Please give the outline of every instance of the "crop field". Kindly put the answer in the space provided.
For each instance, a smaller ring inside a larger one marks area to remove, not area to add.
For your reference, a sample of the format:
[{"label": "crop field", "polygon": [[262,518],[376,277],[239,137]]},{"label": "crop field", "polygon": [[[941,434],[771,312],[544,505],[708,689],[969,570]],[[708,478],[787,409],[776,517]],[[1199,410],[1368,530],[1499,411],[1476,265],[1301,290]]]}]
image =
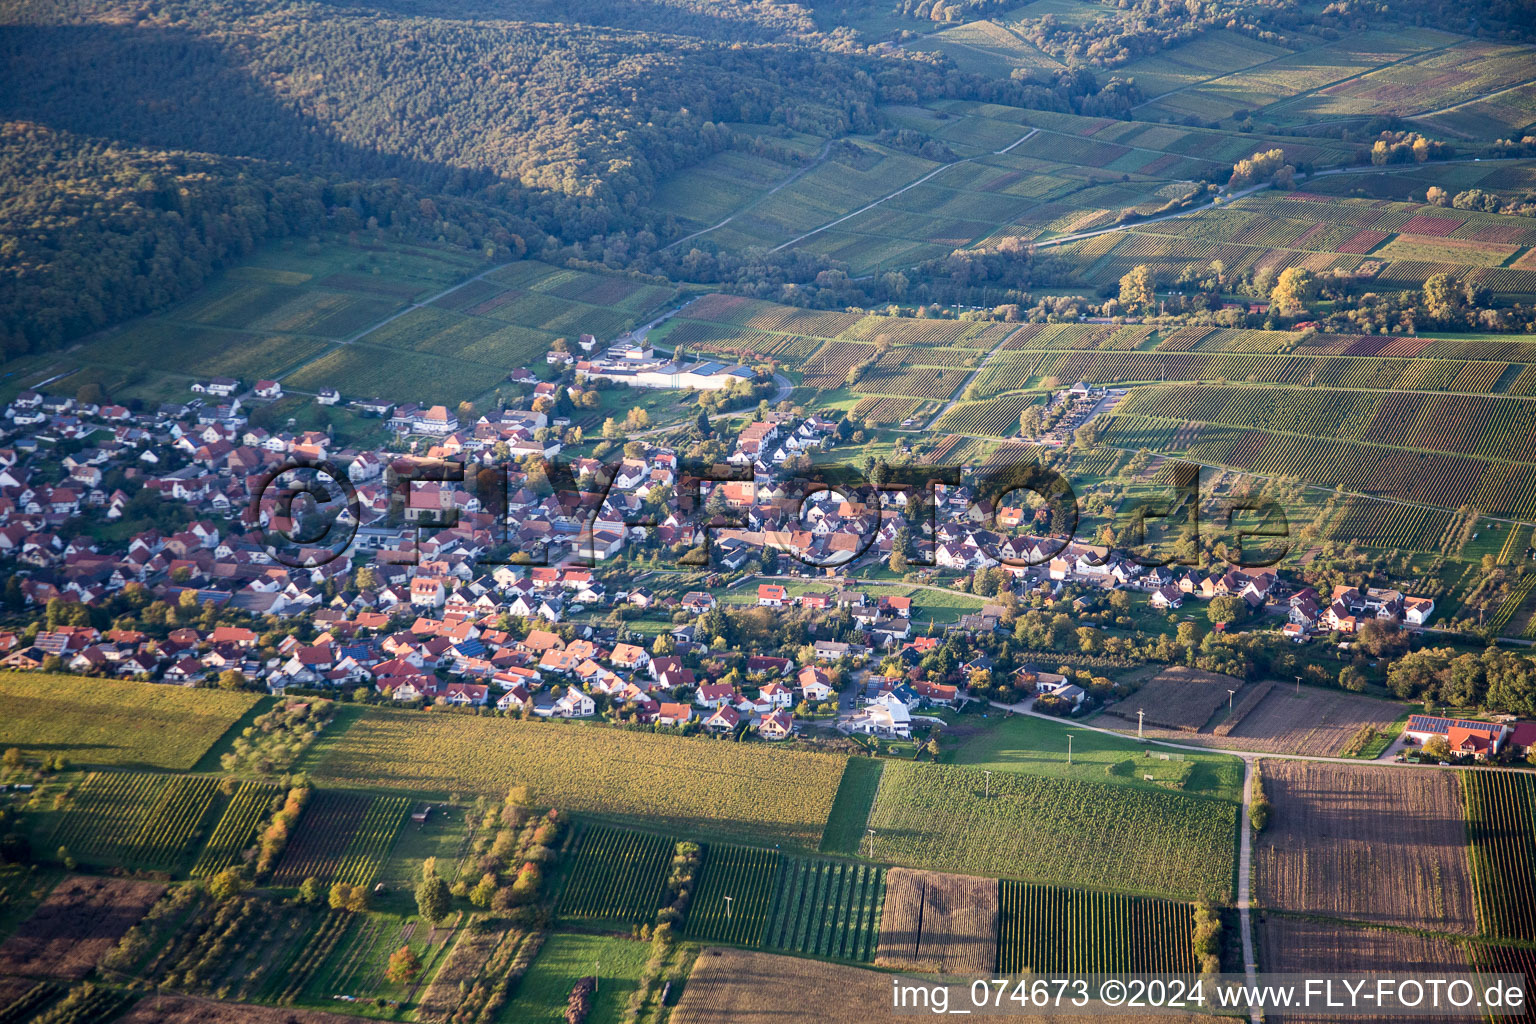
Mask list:
[{"label": "crop field", "polygon": [[776,851],[710,844],[704,851],[704,859],[694,894],[688,908],[685,931],[690,939],[756,945],[761,941],[768,921],[780,859]]},{"label": "crop field", "polygon": [[260,825],[271,808],[272,802],[282,791],[276,786],[252,782],[243,782],[223,811],[213,832],[190,872],[193,878],[207,878],[241,862],[241,853],[255,845]]},{"label": "crop field", "polygon": [[[1417,972],[1432,974],[1466,970],[1467,958],[1462,948],[1452,942],[1407,931],[1360,927],[1271,913],[1262,915],[1255,921],[1261,972],[1278,973],[1322,974],[1360,970],[1362,965],[1370,965],[1370,970],[1406,975]],[[1297,1018],[1285,1017],[1288,1022]]]},{"label": "crop field", "polygon": [[214,804],[217,780],[210,776],[172,776],[116,772],[96,772],[85,777],[53,835],[53,841],[82,862],[106,866],[120,866],[134,869],[171,871],[196,848],[192,844],[201,838],[200,827]]},{"label": "crop field", "polygon": [[78,980],[90,974],[98,962],[143,915],[164,891],[164,886],[147,882],[77,876],[64,879],[12,936],[0,945],[0,974],[29,975]]},{"label": "crop field", "polygon": [[1175,665],[1164,670],[1137,690],[1132,699],[1118,703],[1109,709],[1109,713],[1124,718],[1135,718],[1139,710],[1145,710],[1147,723],[1185,732],[1198,732],[1221,706],[1229,702],[1229,689],[1240,689],[1244,685],[1242,681],[1231,677]]},{"label": "crop field", "polygon": [[619,921],[635,924],[649,923],[654,919],[676,842],[666,837],[599,826],[589,826],[582,830],[568,856],[572,864],[568,878],[558,900],[557,911],[561,917]]},{"label": "crop field", "polygon": [[[1353,31],[1323,45],[1307,45],[1294,53],[1231,33],[1219,34],[1228,38],[1236,36],[1235,45],[1224,47],[1204,45],[1207,35],[1197,36],[1194,41],[1130,64],[1139,81],[1150,71],[1154,84],[1143,88],[1153,99],[1139,110],[1211,120],[1231,117],[1235,112],[1276,105],[1298,94],[1321,89],[1376,68],[1455,41],[1459,37],[1432,29],[1395,26],[1390,30]],[[1160,73],[1168,64],[1187,71],[1165,89]],[[1271,117],[1271,110],[1265,109],[1262,116]]]},{"label": "crop field", "polygon": [[[897,1024],[913,1020],[912,1011],[891,1010],[891,974],[858,967],[747,950],[706,948],[695,962],[693,970],[669,1020],[675,1024]],[[1012,1024],[1048,1024],[1054,1017],[1010,1014],[1003,1018]],[[1106,1024],[1137,1024],[1147,1018],[1112,1014],[1093,1018]],[[1198,1024],[1202,1017],[1158,1016],[1169,1024]]]},{"label": "crop field", "polygon": [[1489,393],[1513,368],[1505,363],[1390,357],[1363,358],[1338,356],[1286,355],[1201,349],[1196,351],[1102,352],[1075,351],[1042,353],[1031,361],[1029,351],[1014,352],[999,366],[1024,383],[1047,376],[1058,381],[1082,380],[1102,384],[1189,381],[1234,382],[1287,385],[1287,393],[1314,387],[1390,390],[1395,389],[1448,390]]},{"label": "crop field", "polygon": [[153,998],[141,999],[127,1014],[117,1019],[120,1024],[349,1024],[358,1018],[315,1010],[267,1007],[256,1005],[214,1002],[169,994],[157,995]]},{"label": "crop field", "polygon": [[280,885],[296,885],[311,876],[327,883],[336,882],[365,886],[371,884],[405,819],[410,798],[389,796],[367,797],[351,794],[322,791],[312,797],[301,818],[296,834],[291,838],[273,875],[273,883]]},{"label": "crop field", "polygon": [[[872,842],[876,860],[961,872],[967,871],[1056,884],[1079,884],[1181,898],[1222,897],[1230,892],[1237,808],[1231,803],[1181,794],[1018,774],[993,775],[990,800],[984,794],[986,781],[980,771],[960,767],[893,762],[887,765],[868,825],[877,831]],[[1055,854],[1041,859],[1038,851],[1048,846]]]},{"label": "crop field", "polygon": [[[1194,732],[1182,727],[1152,727],[1150,709],[1144,733],[1148,738],[1227,748],[1322,757],[1338,756],[1365,727],[1386,732],[1407,713],[1401,704],[1343,691],[1303,687],[1299,693],[1289,684],[1270,682],[1243,683],[1228,714],[1218,705],[1218,716],[1211,728]],[[1141,704],[1143,690],[1105,713],[1134,723],[1136,709],[1147,705]],[[1130,734],[1134,726],[1100,717],[1099,723]],[[1220,696],[1227,697],[1223,686]]]},{"label": "crop field", "polygon": [[1443,272],[1477,283],[1498,294],[1524,296],[1536,291],[1536,273],[1517,261],[1506,266],[1523,245],[1531,245],[1536,219],[1457,211],[1455,217],[1438,207],[1380,199],[1332,196],[1313,192],[1266,192],[1185,217],[1142,224],[1120,234],[1071,243],[1060,251],[1089,274],[1085,284],[1108,285],[1135,265],[1148,265],[1164,280],[1174,279],[1187,267],[1202,268],[1219,258],[1232,273],[1265,266],[1275,271],[1294,266],[1317,272],[1338,271],[1385,286],[1417,287],[1432,274]]},{"label": "crop field", "polygon": [[347,394],[366,396],[410,395],[416,401],[455,405],[458,401],[475,398],[493,388],[507,372],[507,367],[462,359],[444,359],[426,354],[388,349],[363,342],[336,348],[302,367],[285,379],[285,386],[311,391],[331,386]]},{"label": "crop field", "polygon": [[152,320],[130,326],[98,342],[94,342],[73,353],[83,361],[104,366],[153,366],[170,368],[187,375],[221,375],[249,381],[271,374],[275,375],[320,353],[329,343],[317,338],[262,334],[251,330],[230,330]]},{"label": "crop field", "polygon": [[504,921],[475,914],[464,927],[457,929],[455,941],[421,997],[417,1011],[417,1020],[437,1024],[444,1024],[450,1020],[479,976],[490,967],[492,959],[503,944],[517,941],[518,933],[508,927]]},{"label": "crop field", "polygon": [[1020,415],[1026,407],[1039,401],[1037,395],[1024,393],[1007,395],[982,401],[960,402],[942,415],[934,425],[934,431],[963,434],[980,434],[998,437],[1018,436]]},{"label": "crop field", "polygon": [[1530,521],[1536,517],[1536,464],[1485,460],[1454,454],[1418,451],[1328,439],[1276,434],[1258,430],[1200,425],[1185,426],[1170,421],[1124,416],[1115,413],[1098,418],[1102,444],[1186,458],[1192,461],[1269,476],[1288,476],[1352,493],[1380,496],[1451,511],[1469,503],[1485,513]]},{"label": "crop field", "polygon": [[1165,900],[1003,881],[1001,885],[997,972],[1005,974],[1036,973],[1196,973],[1199,968],[1192,951],[1193,911],[1190,905]]},{"label": "crop field", "polygon": [[1259,836],[1255,852],[1257,899],[1265,907],[1369,922],[1466,933],[1476,932],[1473,890],[1457,773],[1403,771],[1399,769],[1300,762],[1263,762],[1263,782],[1273,810],[1266,830]]},{"label": "crop field", "polygon": [[880,931],[885,884],[885,870],[876,866],[814,859],[786,858],[781,861],[761,945],[766,948],[842,960],[866,962],[873,960]]},{"label": "crop field", "polygon": [[1375,444],[1385,444],[1470,455],[1491,459],[1525,461],[1536,437],[1536,400],[1488,396],[1409,394],[1319,390],[1300,391],[1257,387],[1169,385],[1135,390],[1117,408],[1117,413],[1252,428]]},{"label": "crop field", "polygon": [[185,770],[192,768],[214,743],[260,699],[257,695],[209,689],[192,690],[156,684],[90,679],[74,676],[34,673],[0,673],[0,747],[18,747],[29,757],[60,753],[76,763]]},{"label": "crop field", "polygon": [[[526,784],[538,803],[592,816],[631,819],[678,834],[707,834],[758,842],[773,838],[804,848],[813,848],[822,836],[847,758],[775,747],[626,732],[576,723],[564,724],[416,714],[381,710],[364,714],[344,732],[319,743],[309,761],[314,777],[323,782],[350,787],[395,787],[423,794],[469,792],[500,796],[512,784]],[[792,793],[779,784],[787,775],[799,781]]]},{"label": "crop field", "polygon": [[991,971],[997,963],[998,941],[999,883],[994,879],[894,868],[887,872],[885,899],[876,963],[885,967],[941,973],[980,975]]},{"label": "crop field", "polygon": [[1536,826],[1536,781],[1528,776],[1503,773],[1468,772],[1462,782],[1480,922],[1484,933],[1496,937],[1530,940],[1536,939]]},{"label": "crop field", "polygon": [[854,421],[861,423],[871,421],[881,426],[900,424],[910,418],[922,419],[932,410],[936,410],[938,406],[915,399],[882,397],[861,398],[855,405],[850,414]]},{"label": "crop field", "polygon": [[1450,531],[1456,517],[1450,512],[1403,505],[1369,499],[1351,497],[1344,502],[1337,517],[1329,527],[1329,535],[1344,541],[1384,550],[1395,548],[1422,551],[1443,551],[1453,538]]},{"label": "crop field", "polygon": [[1426,53],[1399,64],[1380,68],[1329,88],[1276,105],[1264,114],[1280,121],[1306,121],[1354,115],[1407,115],[1450,107],[1527,78],[1533,51],[1530,47],[1479,40],[1469,40],[1444,49]]}]

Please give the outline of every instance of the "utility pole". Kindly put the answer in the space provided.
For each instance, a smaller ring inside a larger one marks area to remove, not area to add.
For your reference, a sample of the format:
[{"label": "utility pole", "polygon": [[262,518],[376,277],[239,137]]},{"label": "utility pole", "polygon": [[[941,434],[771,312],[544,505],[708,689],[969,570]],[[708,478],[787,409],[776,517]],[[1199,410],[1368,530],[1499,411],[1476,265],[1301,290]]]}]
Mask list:
[{"label": "utility pole", "polygon": [[598,991],[600,984],[600,960],[594,960],[594,973],[593,977],[594,983],[594,992]]},{"label": "utility pole", "polygon": [[726,915],[729,920],[732,916],[732,907],[733,897],[729,896],[724,896],[723,898],[725,903]]},{"label": "utility pole", "polygon": [[1067,763],[1069,767],[1072,763],[1072,734],[1068,733],[1067,736],[1068,749],[1067,754]]},{"label": "utility pole", "polygon": [[986,784],[986,798],[990,800],[990,778],[993,772],[989,770],[985,770],[984,772]]},{"label": "utility pole", "polygon": [[873,839],[876,831],[872,828],[867,830],[867,844],[868,850],[867,857],[872,860],[873,856]]},{"label": "utility pole", "polygon": [[1143,722],[1145,713],[1143,709],[1139,709],[1137,713],[1138,715],[1138,740],[1141,741],[1144,739],[1143,734]]},{"label": "utility pole", "polygon": [[1228,688],[1229,698],[1229,715],[1233,710],[1233,700],[1235,696],[1235,689]]}]

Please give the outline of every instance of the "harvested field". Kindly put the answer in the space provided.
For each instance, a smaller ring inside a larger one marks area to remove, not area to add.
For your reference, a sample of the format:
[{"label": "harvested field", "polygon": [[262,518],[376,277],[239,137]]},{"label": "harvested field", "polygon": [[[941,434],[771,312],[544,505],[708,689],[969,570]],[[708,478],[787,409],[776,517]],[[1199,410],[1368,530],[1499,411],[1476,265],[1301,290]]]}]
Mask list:
[{"label": "harvested field", "polygon": [[894,868],[887,872],[885,901],[876,963],[883,967],[961,974],[983,974],[994,970],[997,956],[998,882],[994,879]]},{"label": "harvested field", "polygon": [[[672,1024],[897,1024],[917,1019],[909,1009],[904,1015],[891,1010],[891,975],[875,971],[804,959],[743,950],[707,948],[700,954],[671,1018]],[[986,1018],[1013,1024],[1040,1024],[1063,1018],[1021,1014]],[[1127,1024],[1147,1018],[1131,1016],[1094,1016],[1099,1024]],[[1158,1015],[1157,1020],[1169,1024],[1192,1024],[1205,1018]],[[933,1017],[928,1011],[919,1011],[919,1017]]]},{"label": "harvested field", "polygon": [[1232,677],[1176,665],[1163,671],[1141,687],[1133,696],[1110,709],[1110,713],[1135,720],[1138,710],[1145,710],[1147,724],[1188,732],[1197,732],[1208,722],[1217,709],[1229,701],[1229,689],[1240,689],[1244,683]]},{"label": "harvested field", "polygon": [[1253,711],[1269,694],[1276,684],[1269,682],[1262,682],[1246,688],[1241,701],[1236,703],[1227,717],[1212,729],[1212,734],[1218,736],[1229,736],[1249,713]]},{"label": "harvested field", "polygon": [[[1387,733],[1405,713],[1403,706],[1390,701],[1334,690],[1303,687],[1299,698],[1294,687],[1276,681],[1245,684],[1238,692],[1232,712],[1208,730],[1193,732],[1179,728],[1152,726],[1152,707],[1136,702],[1146,688],[1104,713],[1135,721],[1135,709],[1144,706],[1148,709],[1146,737],[1233,749],[1312,756],[1340,756],[1365,725]],[[1110,728],[1131,731],[1118,721],[1104,717],[1099,721]]]},{"label": "harvested field", "polygon": [[155,883],[77,876],[64,880],[0,948],[0,973],[41,976],[79,980],[88,975],[100,960],[164,892],[165,887]]},{"label": "harvested field", "polygon": [[447,1021],[463,999],[464,995],[460,988],[461,983],[472,982],[481,972],[492,954],[507,934],[505,926],[496,927],[483,919],[476,919],[467,927],[460,929],[457,940],[424,994],[418,1007],[417,1019],[426,1022]]},{"label": "harvested field", "polygon": [[1386,728],[1402,716],[1402,707],[1391,702],[1344,692],[1304,691],[1299,699],[1293,690],[1277,685],[1236,723],[1229,733],[1213,732],[1230,738],[1231,746],[1268,752],[1337,757],[1364,725]]},{"label": "harvested field", "polygon": [[[1260,972],[1272,973],[1322,974],[1366,971],[1432,974],[1468,970],[1465,953],[1451,942],[1411,933],[1377,929],[1360,928],[1269,914],[1262,917],[1258,926]],[[1266,1020],[1294,1024],[1312,1021],[1362,1020],[1367,1018],[1331,1016],[1324,1018],[1268,1014]],[[1374,1016],[1370,1020],[1404,1019]]]},{"label": "harvested field", "polygon": [[1286,761],[1266,761],[1263,766],[1264,786],[1273,809],[1267,829],[1260,835],[1256,851],[1258,901],[1264,907],[1383,924],[1467,933],[1477,930],[1465,826],[1462,819],[1460,785],[1455,773]]},{"label": "harvested field", "polygon": [[118,1019],[117,1024],[355,1024],[358,1018],[319,1011],[228,1003],[217,1003],[177,996],[158,996],[144,999],[129,1013]]}]

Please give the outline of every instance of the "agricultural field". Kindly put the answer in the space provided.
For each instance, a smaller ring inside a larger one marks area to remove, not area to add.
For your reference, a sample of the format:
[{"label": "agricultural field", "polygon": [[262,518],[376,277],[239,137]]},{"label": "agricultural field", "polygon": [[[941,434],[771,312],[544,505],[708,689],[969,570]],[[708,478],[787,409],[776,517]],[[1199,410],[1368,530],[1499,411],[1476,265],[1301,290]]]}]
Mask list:
[{"label": "agricultural field", "polygon": [[1527,461],[1536,432],[1536,400],[1489,396],[1321,390],[1207,385],[1164,385],[1132,391],[1115,409],[1118,414],[1205,423],[1467,455],[1492,460]]},{"label": "agricultural field", "polygon": [[557,913],[564,918],[605,920],[638,924],[650,923],[654,920],[676,843],[667,837],[600,826],[589,826],[581,829],[565,857],[570,863],[569,872],[557,903]]},{"label": "agricultural field", "polygon": [[1292,266],[1315,272],[1336,272],[1371,282],[1373,287],[1419,288],[1427,277],[1442,272],[1481,285],[1497,295],[1522,298],[1536,292],[1536,273],[1514,259],[1536,233],[1536,219],[1456,210],[1410,202],[1329,194],[1325,191],[1262,192],[1180,218],[1139,224],[1123,232],[1070,243],[1056,251],[1081,274],[1083,285],[1108,286],[1137,264],[1150,267],[1163,281],[1175,279],[1187,266],[1200,270],[1219,258],[1229,272],[1267,268],[1275,273]]},{"label": "agricultural field", "polygon": [[47,754],[61,754],[76,764],[181,770],[191,769],[221,736],[262,699],[253,694],[209,689],[194,690],[154,684],[35,673],[0,673],[0,748],[18,747],[31,759]]},{"label": "agricultural field", "polygon": [[[511,784],[527,785],[537,802],[588,816],[643,821],[647,826],[682,834],[697,834],[759,842],[772,838],[809,850],[821,840],[847,758],[759,744],[736,744],[622,731],[576,723],[519,722],[476,717],[370,710],[343,731],[335,730],[315,747],[307,763],[317,781],[338,786],[402,788],[422,796],[457,791],[501,797]],[[785,791],[779,783],[787,775],[799,780],[794,791]]]},{"label": "agricultural field", "polygon": [[[700,954],[670,1020],[675,1024],[898,1024],[914,1020],[912,1011],[892,1011],[890,973],[819,961],[746,950],[709,948]],[[1015,1024],[1047,1024],[1061,1016],[1011,1015],[997,1018]],[[1109,1013],[1093,1018],[1108,1024],[1135,1024],[1147,1018]],[[1158,1019],[1173,1024],[1197,1024],[1206,1018],[1160,1015]]]},{"label": "agricultural field", "polygon": [[72,980],[82,980],[161,895],[165,886],[147,882],[75,876],[64,879],[0,947],[0,974],[33,975]]},{"label": "agricultural field", "polygon": [[[1020,773],[1099,784],[1104,783],[1165,792],[1171,789],[1237,803],[1241,795],[1242,765],[1239,759],[1226,755],[1171,751],[1039,718],[1018,715],[986,720],[964,719],[946,731],[943,761],[976,769]],[[1123,727],[1119,719],[1094,723],[1116,728]],[[1072,738],[1072,763],[1067,763],[1068,736]]]},{"label": "agricultural field", "polygon": [[599,983],[587,1021],[593,1024],[619,1024],[631,993],[636,990],[651,950],[650,944],[617,937],[557,933],[548,938],[517,988],[500,1019],[521,1024],[560,1024],[565,1021],[566,1000],[576,982],[583,977],[595,976]]},{"label": "agricultural field", "polygon": [[1330,91],[1339,83],[1384,64],[1430,53],[1462,38],[1436,29],[1395,26],[1389,30],[1352,31],[1330,41],[1307,41],[1295,52],[1229,32],[1199,34],[1193,41],[1130,63],[1125,70],[1135,75],[1150,99],[1137,109],[1144,116],[1196,117],[1202,120],[1218,120],[1256,109],[1255,121],[1283,121],[1278,112],[1289,98],[1317,90]]},{"label": "agricultural field", "polygon": [[339,882],[366,887],[371,885],[405,820],[410,800],[402,796],[366,796],[322,790],[311,797],[273,875],[274,885],[296,885],[311,876],[325,883]]},{"label": "agricultural field", "polygon": [[1373,70],[1357,78],[1265,109],[1263,116],[1280,124],[1313,121],[1325,118],[1370,115],[1406,116],[1441,111],[1526,79],[1535,51],[1532,47],[1481,40],[1467,40],[1448,47],[1433,49],[1402,63]]},{"label": "agricultural field", "polygon": [[1479,918],[1484,934],[1501,938],[1536,940],[1536,900],[1533,896],[1533,886],[1536,882],[1536,781],[1529,776],[1503,773],[1467,772],[1462,783]]},{"label": "agricultural field", "polygon": [[1176,456],[1193,462],[1267,476],[1294,477],[1342,491],[1409,502],[1442,510],[1453,510],[1469,503],[1485,514],[1528,520],[1536,518],[1536,463],[1488,460],[1472,457],[1262,431],[1123,416],[1116,412],[1094,421],[1101,430],[1101,443],[1120,448]]},{"label": "agricultural field", "polygon": [[768,921],[780,859],[778,851],[772,851],[712,844],[705,847],[703,861],[695,891],[688,908],[685,931],[690,939],[757,945],[761,940]]},{"label": "agricultural field", "polygon": [[[991,779],[989,800],[981,771],[963,767],[894,762],[887,764],[870,820],[875,860],[949,871],[983,873],[1044,883],[1077,884],[1180,898],[1223,897],[1231,891],[1237,808],[1230,801],[1013,773],[996,773]],[[1054,851],[1050,858],[1039,858],[1038,850],[1048,847]]]},{"label": "agricultural field", "polygon": [[1256,896],[1261,906],[1283,911],[1329,916],[1382,925],[1396,925],[1470,934],[1477,931],[1473,885],[1463,820],[1459,773],[1404,770],[1385,767],[1266,761],[1262,764],[1263,785],[1273,809],[1267,827],[1259,836],[1255,848]]},{"label": "agricultural field", "polygon": [[16,391],[64,372],[60,387],[73,389],[93,380],[102,384],[111,399],[153,402],[184,400],[193,377],[231,376],[246,382],[282,375],[318,356],[333,341],[348,338],[385,318],[405,304],[431,296],[483,266],[477,255],[453,248],[390,243],[378,245],[356,244],[338,236],[323,236],[302,247],[291,240],[266,245],[181,302],[151,316],[134,320],[17,375]]},{"label": "agricultural field", "polygon": [[355,1024],[357,1017],[312,1010],[268,1007],[257,1005],[211,1001],[167,994],[141,1000],[127,1014],[117,1019],[120,1024]]},{"label": "agricultural field", "polygon": [[1260,914],[1255,922],[1260,972],[1273,973],[1323,974],[1358,971],[1368,964],[1371,971],[1409,973],[1466,970],[1467,958],[1461,947],[1448,941],[1404,930],[1359,927],[1274,913]]},{"label": "agricultural field", "polygon": [[96,866],[172,872],[194,853],[204,837],[203,824],[215,804],[217,780],[210,776],[180,776],[119,772],[98,772],[87,775],[75,790],[51,837],[52,846],[66,849],[78,861]]},{"label": "agricultural field", "polygon": [[885,898],[876,963],[882,967],[947,974],[984,974],[992,970],[997,963],[998,944],[999,883],[994,879],[894,868],[887,872]]},{"label": "agricultural field", "polygon": [[761,944],[765,948],[834,959],[868,962],[874,958],[877,939],[880,935],[885,882],[885,870],[875,866],[814,859],[782,858]]},{"label": "agricultural field", "polygon": [[1192,951],[1193,909],[1189,904],[1116,894],[1003,881],[1000,885],[998,972],[1004,974],[1037,973],[1195,973],[1200,969]]},{"label": "agricultural field", "polygon": [[1130,734],[1134,732],[1135,710],[1146,706],[1148,714],[1144,735],[1150,738],[1232,749],[1326,757],[1339,756],[1366,727],[1380,734],[1395,733],[1394,727],[1406,714],[1403,704],[1333,689],[1295,686],[1273,681],[1241,683],[1229,714],[1225,685],[1208,727],[1199,730],[1154,726],[1150,701],[1144,702],[1142,689],[1094,720],[1098,724]]},{"label": "agricultural field", "polygon": [[1231,690],[1240,690],[1244,682],[1231,677],[1175,665],[1164,670],[1137,690],[1133,698],[1117,703],[1107,713],[1127,719],[1136,718],[1141,711],[1145,711],[1145,722],[1180,732],[1199,732],[1221,706],[1229,703]]},{"label": "agricultural field", "polygon": [[502,921],[477,915],[456,931],[456,939],[421,997],[416,1019],[437,1024],[448,1021],[466,996],[466,989],[490,964],[499,947],[510,941],[517,942],[517,934]]},{"label": "agricultural field", "polygon": [[194,878],[208,878],[231,866],[241,863],[241,853],[255,845],[260,825],[270,811],[273,801],[281,795],[280,787],[254,782],[246,782],[241,784],[223,811],[208,841],[190,872]]}]

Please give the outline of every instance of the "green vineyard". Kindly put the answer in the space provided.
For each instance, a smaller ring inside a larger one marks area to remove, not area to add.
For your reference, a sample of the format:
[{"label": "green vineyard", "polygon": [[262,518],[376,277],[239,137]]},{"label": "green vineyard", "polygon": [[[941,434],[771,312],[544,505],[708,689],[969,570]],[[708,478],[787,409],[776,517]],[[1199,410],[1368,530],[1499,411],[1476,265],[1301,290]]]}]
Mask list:
[{"label": "green vineyard", "polygon": [[1193,910],[1191,905],[1160,899],[1052,887],[1004,880],[1000,884],[998,967],[999,973],[1193,973],[1199,969],[1193,950]]},{"label": "green vineyard", "polygon": [[780,857],[777,852],[719,845],[705,847],[704,860],[696,890],[688,910],[686,933],[690,939],[752,945],[760,943],[767,919]]},{"label": "green vineyard", "polygon": [[206,845],[191,871],[193,877],[206,878],[240,862],[240,854],[255,843],[260,825],[274,799],[280,791],[278,787],[250,782],[241,785],[227,805]]},{"label": "green vineyard", "polygon": [[1462,789],[1465,803],[1480,927],[1484,934],[1504,938],[1536,941],[1536,778],[1509,772],[1462,772]]},{"label": "green vineyard", "polygon": [[300,820],[296,834],[291,838],[273,877],[274,884],[294,886],[310,876],[328,883],[339,882],[364,886],[371,884],[382,860],[387,854],[404,821],[409,804],[407,797],[367,797],[323,791],[313,797]]},{"label": "green vineyard", "polygon": [[558,915],[569,918],[618,921],[642,925],[654,920],[675,844],[670,838],[600,826],[590,826],[578,833],[568,857],[571,862],[570,871],[558,901]]},{"label": "green vineyard", "polygon": [[878,941],[880,917],[884,896],[884,870],[876,866],[804,859],[786,859],[779,870],[762,947],[815,956],[861,962],[872,961]]},{"label": "green vineyard", "polygon": [[217,781],[209,776],[172,777],[134,773],[98,772],[86,776],[53,836],[55,845],[69,849],[70,855],[81,862],[149,870],[173,871],[189,850],[214,801]]}]

